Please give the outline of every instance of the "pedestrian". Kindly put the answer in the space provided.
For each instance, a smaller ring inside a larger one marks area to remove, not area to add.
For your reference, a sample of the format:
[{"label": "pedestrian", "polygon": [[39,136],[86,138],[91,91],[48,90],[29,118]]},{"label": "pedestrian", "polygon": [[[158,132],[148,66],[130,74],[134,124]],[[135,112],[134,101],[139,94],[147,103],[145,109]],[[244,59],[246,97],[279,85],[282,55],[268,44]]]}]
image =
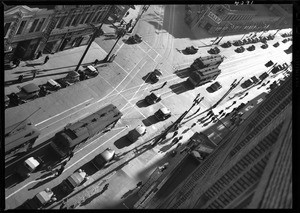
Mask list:
[{"label": "pedestrian", "polygon": [[128,10],[125,14],[125,17],[129,15],[129,11]]},{"label": "pedestrian", "polygon": [[35,79],[35,78],[37,74],[37,70],[33,70],[32,72],[33,74],[33,78],[31,79]]},{"label": "pedestrian", "polygon": [[37,59],[41,57],[42,53],[42,51],[39,51],[36,58],[37,58]]},{"label": "pedestrian", "polygon": [[63,172],[65,168],[64,164],[63,166],[62,164],[61,168],[56,170],[55,172],[55,176],[60,176]]},{"label": "pedestrian", "polygon": [[162,89],[167,83],[167,81],[165,81],[161,87]]},{"label": "pedestrian", "polygon": [[74,155],[74,153],[72,151],[69,155],[69,157],[68,162]]},{"label": "pedestrian", "polygon": [[44,64],[46,64],[49,59],[49,56],[46,56],[44,60]]},{"label": "pedestrian", "polygon": [[172,138],[174,138],[178,133],[177,129],[173,134]]},{"label": "pedestrian", "polygon": [[197,123],[193,123],[191,127],[192,129],[195,125],[196,126]]},{"label": "pedestrian", "polygon": [[179,138],[177,137],[173,139],[171,143],[171,147],[172,146],[179,142]]},{"label": "pedestrian", "polygon": [[142,185],[142,181],[140,181],[139,183],[138,181],[136,188],[140,188]]},{"label": "pedestrian", "polygon": [[118,26],[122,26],[124,24],[124,20],[121,20],[120,25]]},{"label": "pedestrian", "polygon": [[110,60],[112,62],[113,62],[117,55],[115,54],[113,54]]}]

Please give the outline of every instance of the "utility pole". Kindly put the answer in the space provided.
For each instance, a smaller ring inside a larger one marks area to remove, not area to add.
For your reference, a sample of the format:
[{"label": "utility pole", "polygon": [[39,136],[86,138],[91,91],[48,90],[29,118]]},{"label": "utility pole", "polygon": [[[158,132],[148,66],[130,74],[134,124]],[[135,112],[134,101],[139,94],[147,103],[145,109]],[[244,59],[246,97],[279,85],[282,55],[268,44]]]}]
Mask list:
[{"label": "utility pole", "polygon": [[97,28],[93,25],[92,25],[95,31],[94,32],[87,47],[84,52],[78,64],[75,69],[76,72],[79,68],[84,58],[90,47],[92,43],[96,37],[101,35],[103,34],[103,30],[101,29],[105,20],[107,20],[110,13],[110,11],[113,6],[114,5],[110,5],[108,9],[105,17],[102,21],[101,25]]},{"label": "utility pole", "polygon": [[145,12],[146,12],[149,7],[150,6],[144,5],[142,9],[142,11],[140,15],[138,16],[134,25],[128,32],[128,33],[132,33],[133,30],[136,25],[143,14]]}]

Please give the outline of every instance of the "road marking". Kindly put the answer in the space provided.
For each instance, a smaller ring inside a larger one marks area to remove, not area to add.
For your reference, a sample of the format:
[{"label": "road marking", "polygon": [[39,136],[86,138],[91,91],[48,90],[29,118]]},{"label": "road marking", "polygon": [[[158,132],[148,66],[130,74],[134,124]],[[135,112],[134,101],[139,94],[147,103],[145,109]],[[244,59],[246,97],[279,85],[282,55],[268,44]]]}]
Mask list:
[{"label": "road marking", "polygon": [[37,126],[49,120],[62,114],[66,112],[72,110],[70,109],[76,108],[76,107],[81,105],[95,98],[91,98],[91,99],[85,101],[75,106],[60,113],[55,115],[56,116],[53,116],[39,123],[35,124],[35,126]]},{"label": "road marking", "polygon": [[128,72],[115,61],[112,62],[116,64],[117,64],[124,72],[128,74]]},{"label": "road marking", "polygon": [[[123,127],[125,128],[113,136],[109,139],[107,140],[99,146],[88,153],[77,161],[71,165],[67,167],[64,171],[68,170],[70,168],[75,165],[87,156],[94,152],[99,148],[101,147],[109,141],[114,138],[126,129],[127,129],[127,127]],[[29,185],[33,183],[39,182],[44,180],[46,179],[41,179],[40,181],[36,181],[36,180],[30,182],[23,186],[6,197],[4,198],[6,199],[10,198],[12,196]],[[88,146],[88,145],[82,148],[82,149]],[[95,140],[93,141],[95,141],[99,139],[99,138]]]}]

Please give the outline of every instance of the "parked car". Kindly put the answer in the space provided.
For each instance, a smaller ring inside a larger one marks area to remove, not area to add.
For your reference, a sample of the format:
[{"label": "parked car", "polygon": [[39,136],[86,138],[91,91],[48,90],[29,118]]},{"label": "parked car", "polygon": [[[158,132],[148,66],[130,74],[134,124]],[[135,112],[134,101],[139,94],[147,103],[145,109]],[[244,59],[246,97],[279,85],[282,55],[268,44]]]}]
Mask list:
[{"label": "parked car", "polygon": [[92,162],[99,170],[103,168],[107,163],[114,159],[115,155],[115,151],[109,148],[108,148],[105,150],[100,154],[95,157],[92,161]]},{"label": "parked car", "polygon": [[226,42],[222,44],[221,43],[221,47],[226,48],[231,47],[233,45],[229,42],[231,41],[228,41]]},{"label": "parked car", "polygon": [[85,74],[92,77],[96,77],[99,73],[98,69],[91,65],[87,66],[87,67],[84,71]]},{"label": "parked car", "polygon": [[72,192],[75,188],[81,185],[85,181],[88,179],[86,172],[85,172],[81,169],[79,169],[79,170],[75,172],[62,182],[62,190],[67,193],[68,193]]},{"label": "parked car", "polygon": [[261,45],[261,48],[264,49],[268,48],[268,44],[264,43],[265,44]]},{"label": "parked car", "polygon": [[193,54],[197,53],[198,49],[193,46],[189,46],[191,47],[186,47],[184,51],[188,54]]},{"label": "parked car", "polygon": [[127,134],[127,139],[128,137],[129,141],[134,142],[138,140],[141,136],[145,135],[147,131],[146,132],[146,127],[142,124],[140,125],[139,125],[134,129],[128,132],[130,133]]},{"label": "parked car", "polygon": [[220,53],[220,49],[218,47],[213,47],[215,48],[211,48],[209,51],[208,49],[208,53],[212,54],[216,54]]},{"label": "parked car", "polygon": [[129,37],[127,40],[128,43],[134,44],[142,42],[142,37],[137,34],[134,35]]},{"label": "parked car", "polygon": [[61,89],[61,85],[59,83],[52,79],[50,79],[46,82],[48,83],[46,84],[48,89],[54,90],[58,90]]},{"label": "parked car", "polygon": [[256,76],[252,76],[254,77],[251,77],[251,79],[253,82],[255,84],[259,82],[259,80]]},{"label": "parked car", "polygon": [[10,99],[6,94],[4,100],[5,98],[5,108],[7,108],[10,104]]},{"label": "parked car", "polygon": [[274,47],[278,47],[279,46],[279,42],[275,42],[277,43],[273,44]]},{"label": "parked car", "polygon": [[74,83],[80,81],[79,77],[80,77],[79,73],[75,71],[70,71],[65,78],[65,80],[71,83]]},{"label": "parked car", "polygon": [[149,104],[151,105],[152,104],[159,102],[161,99],[160,95],[157,94],[153,92],[151,94],[145,97],[145,101]]},{"label": "parked car", "polygon": [[160,109],[154,114],[156,118],[160,121],[162,121],[168,119],[170,116],[171,118],[171,112],[168,108],[164,107]]},{"label": "parked car", "polygon": [[267,78],[269,75],[269,74],[265,72],[259,76],[259,79],[263,80]]},{"label": "parked car", "polygon": [[69,86],[73,85],[73,84],[69,82],[65,79],[61,78],[63,79],[56,79],[57,82],[64,88],[65,88]]},{"label": "parked car", "polygon": [[253,83],[249,78],[248,80],[244,81],[241,85],[242,88],[246,88],[250,87]]},{"label": "parked car", "polygon": [[160,76],[162,76],[162,73],[157,69],[154,70],[154,71],[149,74],[149,78],[152,83],[155,83],[159,81]]},{"label": "parked car", "polygon": [[281,41],[284,43],[288,42],[288,39],[285,39]]},{"label": "parked car", "polygon": [[245,50],[246,49],[242,46],[240,47],[238,47],[235,51],[235,52],[240,53],[244,52]]},{"label": "parked car", "polygon": [[19,98],[23,100],[34,99],[38,98],[40,96],[38,96],[40,89],[41,88],[37,86],[37,85],[33,83],[30,83],[20,88],[20,92],[18,94]]},{"label": "parked car", "polygon": [[246,49],[249,51],[254,51],[255,50],[255,46],[253,45],[250,46]]},{"label": "parked car", "polygon": [[274,64],[271,60],[269,61],[264,65],[267,67],[269,67],[273,65]]},{"label": "parked car", "polygon": [[212,92],[214,92],[220,89],[221,88],[222,88],[221,84],[218,82],[216,82],[214,83],[207,88],[207,91]]},{"label": "parked car", "polygon": [[31,174],[32,173],[36,171],[44,165],[43,159],[39,158],[29,157],[31,158],[27,158],[19,167],[18,166],[16,171],[19,176],[24,179],[30,176]]},{"label": "parked car", "polygon": [[41,209],[46,206],[56,201],[57,200],[55,196],[55,195],[51,189],[47,188],[46,189],[42,191],[37,194],[31,199],[26,201],[24,205],[25,209]]}]

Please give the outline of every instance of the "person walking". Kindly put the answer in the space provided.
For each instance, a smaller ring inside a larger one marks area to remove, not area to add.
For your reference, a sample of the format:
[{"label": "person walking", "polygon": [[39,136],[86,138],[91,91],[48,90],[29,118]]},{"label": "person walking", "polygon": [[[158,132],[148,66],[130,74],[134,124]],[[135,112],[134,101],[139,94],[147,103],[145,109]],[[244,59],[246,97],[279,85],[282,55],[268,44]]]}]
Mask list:
[{"label": "person walking", "polygon": [[94,66],[98,64],[99,62],[98,58],[97,60],[96,58],[93,64],[94,64]]},{"label": "person walking", "polygon": [[37,74],[37,70],[33,70],[32,73],[33,73],[33,77],[32,80],[35,79],[35,78]]},{"label": "person walking", "polygon": [[19,75],[18,80],[21,84],[22,83],[24,79],[24,76],[23,75]]},{"label": "person walking", "polygon": [[196,114],[201,110],[201,107],[200,107],[193,113]]},{"label": "person walking", "polygon": [[177,137],[172,140],[171,145],[172,146],[178,143],[183,137],[181,136],[179,137]]},{"label": "person walking", "polygon": [[46,56],[44,60],[44,64],[46,64],[49,59],[49,56]]},{"label": "person walking", "polygon": [[192,127],[196,126],[197,122],[196,122],[192,124],[191,128],[194,128]]},{"label": "person walking", "polygon": [[165,81],[161,87],[162,89],[167,83],[167,81]]},{"label": "person walking", "polygon": [[55,175],[56,177],[60,176],[63,172],[65,168],[65,167],[63,164],[60,169],[56,170]]},{"label": "person walking", "polygon": [[20,63],[20,59],[16,59],[15,62],[16,67],[18,67]]}]

